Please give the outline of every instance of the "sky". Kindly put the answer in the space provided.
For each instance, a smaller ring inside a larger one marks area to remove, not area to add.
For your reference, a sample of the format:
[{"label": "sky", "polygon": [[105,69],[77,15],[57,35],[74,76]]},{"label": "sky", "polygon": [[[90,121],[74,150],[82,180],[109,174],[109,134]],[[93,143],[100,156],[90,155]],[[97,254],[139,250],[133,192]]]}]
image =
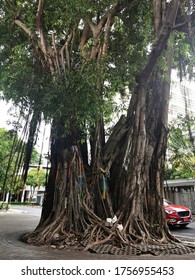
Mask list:
[{"label": "sky", "polygon": [[11,106],[2,100],[0,100],[0,128],[3,128],[10,129],[10,125],[9,127],[6,123],[6,121],[9,119],[8,110],[10,107]]},{"label": "sky", "polygon": [[[12,116],[10,116],[9,111],[12,105],[10,101],[10,103],[6,103],[6,102],[0,99],[0,128],[4,128],[7,130],[9,130],[13,128],[11,122],[15,120],[16,121],[18,120]],[[38,136],[38,140],[36,145],[35,147],[38,152],[41,153],[42,143],[44,127],[44,126],[43,122],[40,128],[40,132]],[[48,126],[46,126],[46,130],[44,140],[43,150],[43,154],[47,154],[48,152],[49,139],[49,135],[50,127]],[[9,124],[6,122],[9,121]]]}]

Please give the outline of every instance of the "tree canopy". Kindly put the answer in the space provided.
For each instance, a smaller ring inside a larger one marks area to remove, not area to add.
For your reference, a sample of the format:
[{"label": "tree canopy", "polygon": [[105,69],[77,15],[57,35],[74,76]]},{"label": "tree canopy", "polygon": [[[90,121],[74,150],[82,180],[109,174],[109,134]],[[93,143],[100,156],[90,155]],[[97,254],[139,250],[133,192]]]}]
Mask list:
[{"label": "tree canopy", "polygon": [[41,167],[39,168],[32,168],[30,169],[27,177],[26,184],[31,186],[36,187],[45,186],[46,174],[46,173]]},{"label": "tree canopy", "polygon": [[41,186],[44,187],[46,183],[46,172],[42,167],[38,167],[36,168],[31,168],[28,173],[26,181],[26,185],[30,186],[30,189],[31,191],[29,200],[31,201],[34,195],[36,187],[37,188],[39,189]]}]

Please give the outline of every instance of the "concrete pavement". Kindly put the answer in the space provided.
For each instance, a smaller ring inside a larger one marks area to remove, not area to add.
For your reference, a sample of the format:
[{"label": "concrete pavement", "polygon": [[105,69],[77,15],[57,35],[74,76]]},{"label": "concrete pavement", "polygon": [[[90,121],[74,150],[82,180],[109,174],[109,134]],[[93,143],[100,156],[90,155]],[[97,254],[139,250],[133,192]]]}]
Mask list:
[{"label": "concrete pavement", "polygon": [[[117,260],[129,260],[127,259],[136,260],[165,260],[169,259],[180,260],[195,260],[195,253],[185,254],[181,255],[173,254],[175,255],[164,256],[142,255],[141,256],[135,255],[124,255],[122,256],[118,255],[96,254],[80,251],[73,248],[68,247],[61,250],[57,249],[53,249],[48,246],[33,246],[22,242],[18,240],[19,236],[23,233],[33,231],[36,227],[39,221],[39,217],[37,216],[29,215],[28,213],[20,211],[9,210],[8,212],[0,211],[0,259],[3,260]],[[192,239],[188,240],[184,238],[184,241],[188,244],[194,245],[195,243]]]}]

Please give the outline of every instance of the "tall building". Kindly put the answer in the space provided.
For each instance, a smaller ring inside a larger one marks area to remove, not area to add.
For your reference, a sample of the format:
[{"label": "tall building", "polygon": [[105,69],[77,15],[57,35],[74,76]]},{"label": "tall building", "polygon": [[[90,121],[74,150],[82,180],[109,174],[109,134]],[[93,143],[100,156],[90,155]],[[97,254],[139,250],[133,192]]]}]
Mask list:
[{"label": "tall building", "polygon": [[177,119],[178,115],[182,115],[183,116],[188,115],[191,117],[195,117],[195,83],[194,83],[187,81],[182,81],[181,84],[179,80],[174,74],[174,76],[171,83],[171,93],[169,107],[169,117],[168,115],[169,122],[173,121],[173,120]]}]

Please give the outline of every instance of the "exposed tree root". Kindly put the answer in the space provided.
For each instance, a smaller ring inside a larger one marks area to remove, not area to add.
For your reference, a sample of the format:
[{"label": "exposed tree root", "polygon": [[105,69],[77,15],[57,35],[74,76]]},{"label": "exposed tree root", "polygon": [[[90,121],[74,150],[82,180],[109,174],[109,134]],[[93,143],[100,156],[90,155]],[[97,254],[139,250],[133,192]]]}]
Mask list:
[{"label": "exposed tree root", "polygon": [[[172,235],[167,228],[166,234],[156,235],[150,235],[148,231],[150,226],[148,225],[141,226],[136,220],[138,231],[130,232],[127,229],[131,228],[130,224],[127,226],[125,231],[117,229],[117,222],[111,225],[107,225],[106,221],[102,220],[89,210],[89,219],[92,223],[86,228],[84,232],[64,231],[64,219],[59,218],[58,222],[53,223],[45,227],[37,229],[33,232],[24,234],[20,237],[21,240],[30,244],[39,245],[48,245],[54,248],[62,249],[68,246],[73,246],[77,249],[99,253],[102,252],[110,254],[131,254],[151,254],[155,255],[162,254],[176,254],[195,253],[195,249],[189,246],[183,245],[181,241]],[[162,230],[158,227],[157,231]],[[162,236],[160,238],[156,236]],[[142,230],[145,229],[145,232]]]}]

